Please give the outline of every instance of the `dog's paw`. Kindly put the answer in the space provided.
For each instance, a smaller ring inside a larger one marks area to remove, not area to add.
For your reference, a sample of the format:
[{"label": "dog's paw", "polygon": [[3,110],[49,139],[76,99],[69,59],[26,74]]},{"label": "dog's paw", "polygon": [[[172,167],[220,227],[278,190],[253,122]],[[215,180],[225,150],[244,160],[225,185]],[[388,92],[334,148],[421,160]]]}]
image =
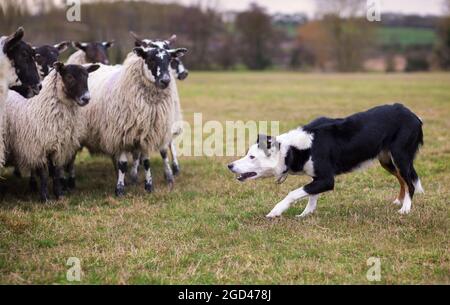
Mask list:
[{"label": "dog's paw", "polygon": [[402,204],[401,200],[397,198],[397,199],[393,201],[393,204],[396,205],[402,205]]},{"label": "dog's paw", "polygon": [[275,211],[271,211],[270,213],[266,215],[266,218],[271,219],[273,219],[281,216],[281,212]]},{"label": "dog's paw", "polygon": [[409,214],[411,209],[407,207],[403,207],[397,212],[402,215],[406,215]]},{"label": "dog's paw", "polygon": [[302,214],[296,215],[296,218],[307,218],[305,217],[309,216],[313,214],[313,211],[303,211],[305,212],[300,213]]}]

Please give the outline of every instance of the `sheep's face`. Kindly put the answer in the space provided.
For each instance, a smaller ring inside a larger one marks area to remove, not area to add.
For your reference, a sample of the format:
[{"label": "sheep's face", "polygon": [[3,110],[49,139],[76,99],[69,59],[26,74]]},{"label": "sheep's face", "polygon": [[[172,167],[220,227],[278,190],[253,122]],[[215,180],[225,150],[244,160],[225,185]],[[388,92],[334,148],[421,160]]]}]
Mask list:
[{"label": "sheep's face", "polygon": [[87,62],[96,63],[101,63],[107,65],[109,64],[108,56],[106,51],[115,43],[112,41],[107,41],[103,42],[94,42],[90,43],[78,42],[74,42],[73,44],[75,48],[82,50],[85,54]]},{"label": "sheep's face", "polygon": [[172,60],[183,56],[188,50],[183,48],[167,50],[163,48],[154,47],[146,48],[138,47],[133,50],[135,54],[136,54],[143,59],[145,63],[145,67],[147,78],[151,81],[155,83],[156,87],[161,89],[165,89],[169,86],[171,78],[169,68]]},{"label": "sheep's face", "polygon": [[90,100],[90,94],[88,88],[88,74],[97,70],[100,66],[96,64],[86,66],[76,65],[65,65],[57,61],[54,65],[55,70],[60,74],[63,82],[63,86],[65,95],[71,100],[75,101],[79,106],[84,106],[88,104]]},{"label": "sheep's face", "polygon": [[60,54],[69,48],[70,42],[66,41],[58,44],[52,45],[46,45],[39,47],[34,48],[36,52],[39,56],[36,60],[37,65],[38,63],[39,72],[41,79],[45,78],[48,74],[54,63],[57,61]]},{"label": "sheep's face", "polygon": [[31,96],[38,94],[41,88],[41,81],[37,69],[35,59],[39,58],[34,49],[22,40],[24,33],[23,28],[19,28],[15,33],[8,37],[6,39],[3,46],[3,51],[8,58],[16,74],[11,76],[12,80],[9,87],[21,85],[25,86],[30,93]]},{"label": "sheep's face", "polygon": [[[135,39],[135,47],[141,47],[147,51],[152,48],[160,48],[170,50],[170,44],[176,39],[176,35],[172,35],[172,37],[167,40],[158,40],[142,39],[132,32],[132,35]],[[172,58],[170,65],[171,69],[175,72],[176,75],[179,80],[183,80],[188,77],[189,71],[185,67],[180,58]]]}]

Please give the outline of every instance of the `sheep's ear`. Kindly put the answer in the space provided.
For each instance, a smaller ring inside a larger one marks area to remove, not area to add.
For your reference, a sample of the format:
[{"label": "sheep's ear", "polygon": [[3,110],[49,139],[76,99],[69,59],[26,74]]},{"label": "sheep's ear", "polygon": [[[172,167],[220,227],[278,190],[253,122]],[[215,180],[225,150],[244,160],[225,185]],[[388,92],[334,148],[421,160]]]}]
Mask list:
[{"label": "sheep's ear", "polygon": [[133,49],[133,52],[140,57],[144,59],[145,59],[147,54],[141,47],[137,47]]},{"label": "sheep's ear", "polygon": [[93,64],[91,65],[86,68],[89,74],[90,73],[91,73],[95,71],[100,68],[100,65],[96,64]]},{"label": "sheep's ear", "polygon": [[88,45],[87,43],[83,43],[76,41],[78,42],[74,42],[72,43],[73,47],[81,50],[86,51],[86,49]]},{"label": "sheep's ear", "polygon": [[67,50],[68,48],[71,44],[71,42],[69,41],[64,41],[58,44],[55,44],[54,47],[59,51],[57,52],[61,53]]},{"label": "sheep's ear", "polygon": [[64,69],[64,64],[60,62],[55,62],[53,65],[54,69],[59,73],[61,73]]},{"label": "sheep's ear", "polygon": [[186,48],[179,48],[177,49],[173,49],[168,51],[170,55],[174,58],[179,58],[185,55],[188,51]]},{"label": "sheep's ear", "polygon": [[173,34],[169,39],[165,41],[168,45],[169,45],[174,42],[176,41],[177,37],[177,35]]},{"label": "sheep's ear", "polygon": [[21,41],[24,35],[24,31],[23,27],[19,27],[16,31],[16,32],[7,37],[6,41],[5,41],[3,49],[4,53],[8,52],[11,48],[12,48],[20,41]]},{"label": "sheep's ear", "polygon": [[129,32],[131,36],[135,39],[135,46],[138,47],[143,45],[143,41],[142,40],[137,34],[132,31]]},{"label": "sheep's ear", "polygon": [[102,44],[105,48],[109,48],[113,46],[114,44],[114,40],[110,41],[108,41],[102,42]]}]

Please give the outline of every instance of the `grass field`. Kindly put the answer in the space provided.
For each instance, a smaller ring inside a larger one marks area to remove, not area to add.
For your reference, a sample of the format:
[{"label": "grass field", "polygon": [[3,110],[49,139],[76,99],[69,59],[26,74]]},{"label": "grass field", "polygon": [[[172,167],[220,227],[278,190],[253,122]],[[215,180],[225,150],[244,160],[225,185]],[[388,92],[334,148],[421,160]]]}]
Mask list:
[{"label": "grass field", "polygon": [[28,194],[26,181],[15,178],[8,171],[1,183],[6,190],[0,205],[0,283],[66,283],[66,262],[69,257],[79,257],[83,273],[80,283],[152,283],[156,284],[269,283],[301,284],[324,283],[367,283],[368,257],[378,257],[381,261],[381,283],[450,283],[450,74],[382,74],[310,75],[272,72],[263,74],[245,73],[192,73],[188,80],[179,84],[186,120],[192,121],[193,112],[203,112],[203,120],[279,120],[282,133],[320,115],[343,116],[381,104],[402,101],[424,119],[425,144],[415,164],[427,194],[416,196],[410,216],[400,216],[392,202],[398,191],[397,180],[376,166],[365,172],[354,173],[337,178],[335,191],[321,196],[315,215],[305,219],[294,218],[304,209],[306,201],[297,202],[281,219],[268,220],[264,217],[288,192],[309,182],[307,177],[290,177],[283,185],[277,185],[271,180],[238,183],[225,166],[232,158],[181,158],[182,174],[177,178],[174,191],[170,193],[164,183],[161,159],[156,155],[152,158],[156,189],[153,195],[144,194],[143,186],[129,188],[125,198],[117,199],[113,196],[115,176],[109,158],[91,157],[85,152],[77,160],[79,180],[78,190],[60,202],[38,203],[37,196]]}]

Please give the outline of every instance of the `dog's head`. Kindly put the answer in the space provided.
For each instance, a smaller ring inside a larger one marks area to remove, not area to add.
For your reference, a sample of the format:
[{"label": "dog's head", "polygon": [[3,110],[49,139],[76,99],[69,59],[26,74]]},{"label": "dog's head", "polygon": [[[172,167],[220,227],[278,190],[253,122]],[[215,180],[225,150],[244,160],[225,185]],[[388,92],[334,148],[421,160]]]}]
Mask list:
[{"label": "dog's head", "polygon": [[280,163],[280,144],[275,137],[263,135],[259,135],[258,138],[257,143],[251,146],[246,156],[236,161],[229,164],[228,167],[232,172],[238,175],[237,179],[242,182],[252,179],[271,177],[276,176]]}]

